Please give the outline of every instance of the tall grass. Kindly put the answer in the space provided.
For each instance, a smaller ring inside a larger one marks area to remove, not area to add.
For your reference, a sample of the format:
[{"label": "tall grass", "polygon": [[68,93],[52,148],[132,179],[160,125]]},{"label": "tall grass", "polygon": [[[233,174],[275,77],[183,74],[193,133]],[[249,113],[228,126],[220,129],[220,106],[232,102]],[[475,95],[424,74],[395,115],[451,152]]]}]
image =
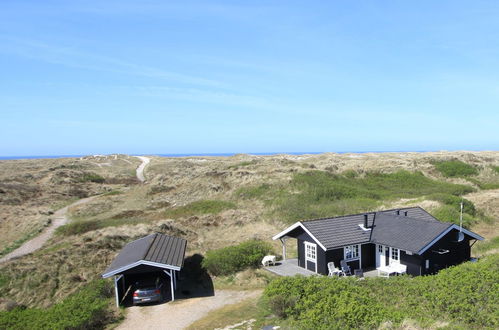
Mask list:
[{"label": "tall grass", "polygon": [[473,166],[458,160],[449,160],[447,161],[439,161],[434,163],[435,168],[445,177],[466,177],[476,175],[478,174],[478,170]]},{"label": "tall grass", "polygon": [[472,187],[433,180],[418,172],[399,171],[394,173],[368,173],[363,176],[355,175],[349,172],[342,175],[333,174],[329,172],[316,170],[295,174],[289,184],[274,185],[262,184],[264,185],[241,188],[236,193],[240,198],[259,199],[264,200],[274,211],[274,216],[290,222],[302,219],[341,215],[372,210],[379,206],[383,201],[396,200],[402,198],[411,198],[441,194],[446,196],[454,202],[453,196],[457,196],[474,191]]},{"label": "tall grass", "polygon": [[201,201],[196,201],[181,207],[173,208],[165,211],[165,216],[167,217],[174,218],[187,217],[195,215],[212,214],[216,214],[228,209],[232,209],[236,208],[236,204],[232,202],[228,201],[218,200],[199,200]]}]

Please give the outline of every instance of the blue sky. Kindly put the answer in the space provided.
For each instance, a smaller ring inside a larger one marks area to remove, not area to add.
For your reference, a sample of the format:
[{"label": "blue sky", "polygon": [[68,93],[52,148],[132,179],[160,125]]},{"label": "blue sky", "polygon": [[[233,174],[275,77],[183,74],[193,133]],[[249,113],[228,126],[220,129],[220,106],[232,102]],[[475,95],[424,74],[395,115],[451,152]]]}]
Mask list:
[{"label": "blue sky", "polygon": [[143,154],[332,151],[499,150],[499,3],[495,1],[278,1],[101,1],[35,1],[1,0],[0,6],[0,156],[115,153]]}]

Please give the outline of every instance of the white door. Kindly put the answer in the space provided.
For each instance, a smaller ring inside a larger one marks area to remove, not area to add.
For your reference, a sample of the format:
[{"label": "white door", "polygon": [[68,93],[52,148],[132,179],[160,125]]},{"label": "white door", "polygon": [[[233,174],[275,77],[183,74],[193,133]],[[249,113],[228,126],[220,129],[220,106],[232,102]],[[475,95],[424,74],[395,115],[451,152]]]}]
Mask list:
[{"label": "white door", "polygon": [[305,268],[312,271],[317,272],[317,248],[316,244],[304,241],[305,247]]},{"label": "white door", "polygon": [[385,266],[386,264],[386,253],[387,247],[383,246],[384,245],[377,244],[376,249],[376,267]]}]

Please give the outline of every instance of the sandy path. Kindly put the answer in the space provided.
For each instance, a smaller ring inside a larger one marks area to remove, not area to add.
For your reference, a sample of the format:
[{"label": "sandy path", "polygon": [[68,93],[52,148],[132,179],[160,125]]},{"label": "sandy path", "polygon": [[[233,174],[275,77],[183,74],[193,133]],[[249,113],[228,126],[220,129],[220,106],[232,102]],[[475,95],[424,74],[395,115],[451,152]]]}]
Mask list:
[{"label": "sandy path", "polygon": [[211,297],[193,298],[175,302],[149,306],[134,306],[126,309],[126,319],[117,327],[118,330],[129,329],[184,329],[195,321],[204,317],[211,311],[222,307],[226,305],[233,304],[249,298],[255,297],[261,293],[261,291],[241,291],[219,290]]},{"label": "sandy path", "polygon": [[138,180],[142,182],[145,182],[146,179],[144,175],[144,171],[145,167],[149,164],[150,160],[150,158],[142,156],[134,156],[138,158],[142,161],[142,162],[140,166],[138,167],[136,171]]},{"label": "sandy path", "polygon": [[69,221],[67,214],[68,210],[70,207],[86,203],[99,196],[93,196],[79,200],[72,204],[58,210],[54,213],[52,222],[41,234],[34,238],[26,242],[18,248],[0,259],[0,263],[7,261],[11,259],[25,255],[33,252],[42,247],[52,236],[55,230],[59,227],[65,224]]}]

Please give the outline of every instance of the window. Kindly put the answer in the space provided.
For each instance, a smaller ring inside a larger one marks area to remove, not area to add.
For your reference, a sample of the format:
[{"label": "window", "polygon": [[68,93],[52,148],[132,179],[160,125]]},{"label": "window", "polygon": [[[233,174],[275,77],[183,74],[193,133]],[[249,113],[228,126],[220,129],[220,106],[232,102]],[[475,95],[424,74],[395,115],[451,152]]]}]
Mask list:
[{"label": "window", "polygon": [[315,263],[316,259],[316,245],[312,243],[306,242],[305,243],[305,255],[307,260],[314,261]]},{"label": "window", "polygon": [[379,253],[383,253],[383,246],[382,245],[378,245],[378,251]]},{"label": "window", "polygon": [[394,261],[399,261],[400,257],[400,253],[399,249],[393,248],[391,248],[391,259]]},{"label": "window", "polygon": [[430,267],[430,263],[428,259],[427,259],[425,263],[426,270],[427,269],[431,268]]},{"label": "window", "polygon": [[359,245],[352,245],[350,246],[345,246],[344,249],[344,257],[346,260],[350,259],[354,259],[359,258]]}]

